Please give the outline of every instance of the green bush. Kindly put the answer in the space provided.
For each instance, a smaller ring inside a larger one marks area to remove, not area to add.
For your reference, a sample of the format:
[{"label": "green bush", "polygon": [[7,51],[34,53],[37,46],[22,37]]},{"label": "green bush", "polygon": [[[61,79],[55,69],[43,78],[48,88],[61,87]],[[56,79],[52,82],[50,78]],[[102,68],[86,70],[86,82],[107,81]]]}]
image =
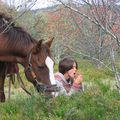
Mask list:
[{"label": "green bush", "polygon": [[[20,120],[18,119],[27,120],[120,120],[120,96],[118,92],[115,88],[115,87],[111,88],[111,85],[112,87],[114,82],[113,80],[113,76],[107,72],[107,71],[90,66],[88,68],[84,68],[84,64],[79,71],[82,72],[84,78],[85,84],[85,90],[84,92],[80,92],[71,96],[61,96],[54,98],[49,98],[44,95],[45,94],[40,94],[36,93],[36,92],[29,82],[25,81],[25,84],[27,88],[32,94],[32,96],[28,96],[25,92],[20,92],[18,91],[19,87],[18,83],[15,88],[12,89],[11,101],[7,100],[4,104],[0,104],[0,110],[1,114],[0,116],[0,120]],[[25,78],[22,71],[21,72],[21,73],[25,80]],[[57,72],[57,64],[55,68]]]}]

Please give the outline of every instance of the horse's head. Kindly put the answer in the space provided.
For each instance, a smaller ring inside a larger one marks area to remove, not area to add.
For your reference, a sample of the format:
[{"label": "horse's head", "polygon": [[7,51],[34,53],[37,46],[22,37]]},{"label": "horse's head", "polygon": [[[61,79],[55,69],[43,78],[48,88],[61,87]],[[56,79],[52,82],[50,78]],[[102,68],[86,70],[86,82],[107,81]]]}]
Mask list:
[{"label": "horse's head", "polygon": [[51,39],[47,42],[43,44],[41,39],[34,47],[33,47],[29,55],[28,60],[28,64],[26,69],[25,70],[26,77],[27,77],[30,82],[32,82],[35,87],[37,87],[37,90],[40,91],[39,89],[41,89],[40,86],[42,84],[47,86],[44,86],[45,88],[51,85],[55,85],[56,83],[54,78],[54,74],[53,69],[54,63],[52,59],[51,60],[50,47],[53,40],[53,38]]}]

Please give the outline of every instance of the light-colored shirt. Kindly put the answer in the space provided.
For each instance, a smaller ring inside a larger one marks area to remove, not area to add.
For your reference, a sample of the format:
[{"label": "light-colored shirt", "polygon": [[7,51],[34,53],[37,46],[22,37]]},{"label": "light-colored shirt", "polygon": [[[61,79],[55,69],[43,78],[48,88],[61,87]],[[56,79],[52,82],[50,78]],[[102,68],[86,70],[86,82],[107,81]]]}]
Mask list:
[{"label": "light-colored shirt", "polygon": [[59,72],[55,73],[55,78],[57,85],[58,88],[59,86],[60,90],[60,91],[56,93],[56,96],[61,95],[70,96],[70,95],[75,93],[79,91],[80,90],[82,90],[81,85],[79,85],[73,82],[73,84],[72,84],[69,82],[67,82],[63,74]]}]

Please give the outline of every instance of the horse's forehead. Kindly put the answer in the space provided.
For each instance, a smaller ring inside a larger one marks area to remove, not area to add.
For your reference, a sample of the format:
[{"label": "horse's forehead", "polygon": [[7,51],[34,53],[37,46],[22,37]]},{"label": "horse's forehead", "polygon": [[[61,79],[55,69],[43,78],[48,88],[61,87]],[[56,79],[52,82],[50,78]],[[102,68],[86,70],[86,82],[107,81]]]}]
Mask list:
[{"label": "horse's forehead", "polygon": [[39,57],[42,57],[44,60],[48,57],[50,57],[50,50],[47,48],[49,47],[47,47],[43,45],[42,47],[41,45],[41,49]]},{"label": "horse's forehead", "polygon": [[[46,62],[52,64],[52,61],[50,51],[46,46],[41,46],[41,49],[37,52],[38,53],[33,55],[37,56],[32,58],[37,62],[38,60],[38,64],[44,64],[45,66]],[[49,59],[48,60],[48,58],[49,58]],[[50,59],[51,59],[51,60],[50,61]]]},{"label": "horse's forehead", "polygon": [[47,66],[49,68],[53,67],[54,63],[52,59],[48,56],[47,55],[45,62],[45,63]]},{"label": "horse's forehead", "polygon": [[54,64],[53,60],[49,57],[47,55],[46,61],[45,59],[45,63],[49,70],[49,76],[51,84],[56,84],[56,81],[55,80],[53,70],[54,72],[53,68]]}]

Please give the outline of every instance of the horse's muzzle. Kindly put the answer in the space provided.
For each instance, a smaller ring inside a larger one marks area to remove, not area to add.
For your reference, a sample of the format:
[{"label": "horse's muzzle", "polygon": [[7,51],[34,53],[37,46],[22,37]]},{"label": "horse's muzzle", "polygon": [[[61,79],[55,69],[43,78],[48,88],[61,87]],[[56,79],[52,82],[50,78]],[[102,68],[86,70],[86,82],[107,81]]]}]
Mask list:
[{"label": "horse's muzzle", "polygon": [[36,87],[37,91],[40,92],[57,92],[61,89],[60,88],[56,86],[58,85],[47,85],[41,84],[37,84]]}]

